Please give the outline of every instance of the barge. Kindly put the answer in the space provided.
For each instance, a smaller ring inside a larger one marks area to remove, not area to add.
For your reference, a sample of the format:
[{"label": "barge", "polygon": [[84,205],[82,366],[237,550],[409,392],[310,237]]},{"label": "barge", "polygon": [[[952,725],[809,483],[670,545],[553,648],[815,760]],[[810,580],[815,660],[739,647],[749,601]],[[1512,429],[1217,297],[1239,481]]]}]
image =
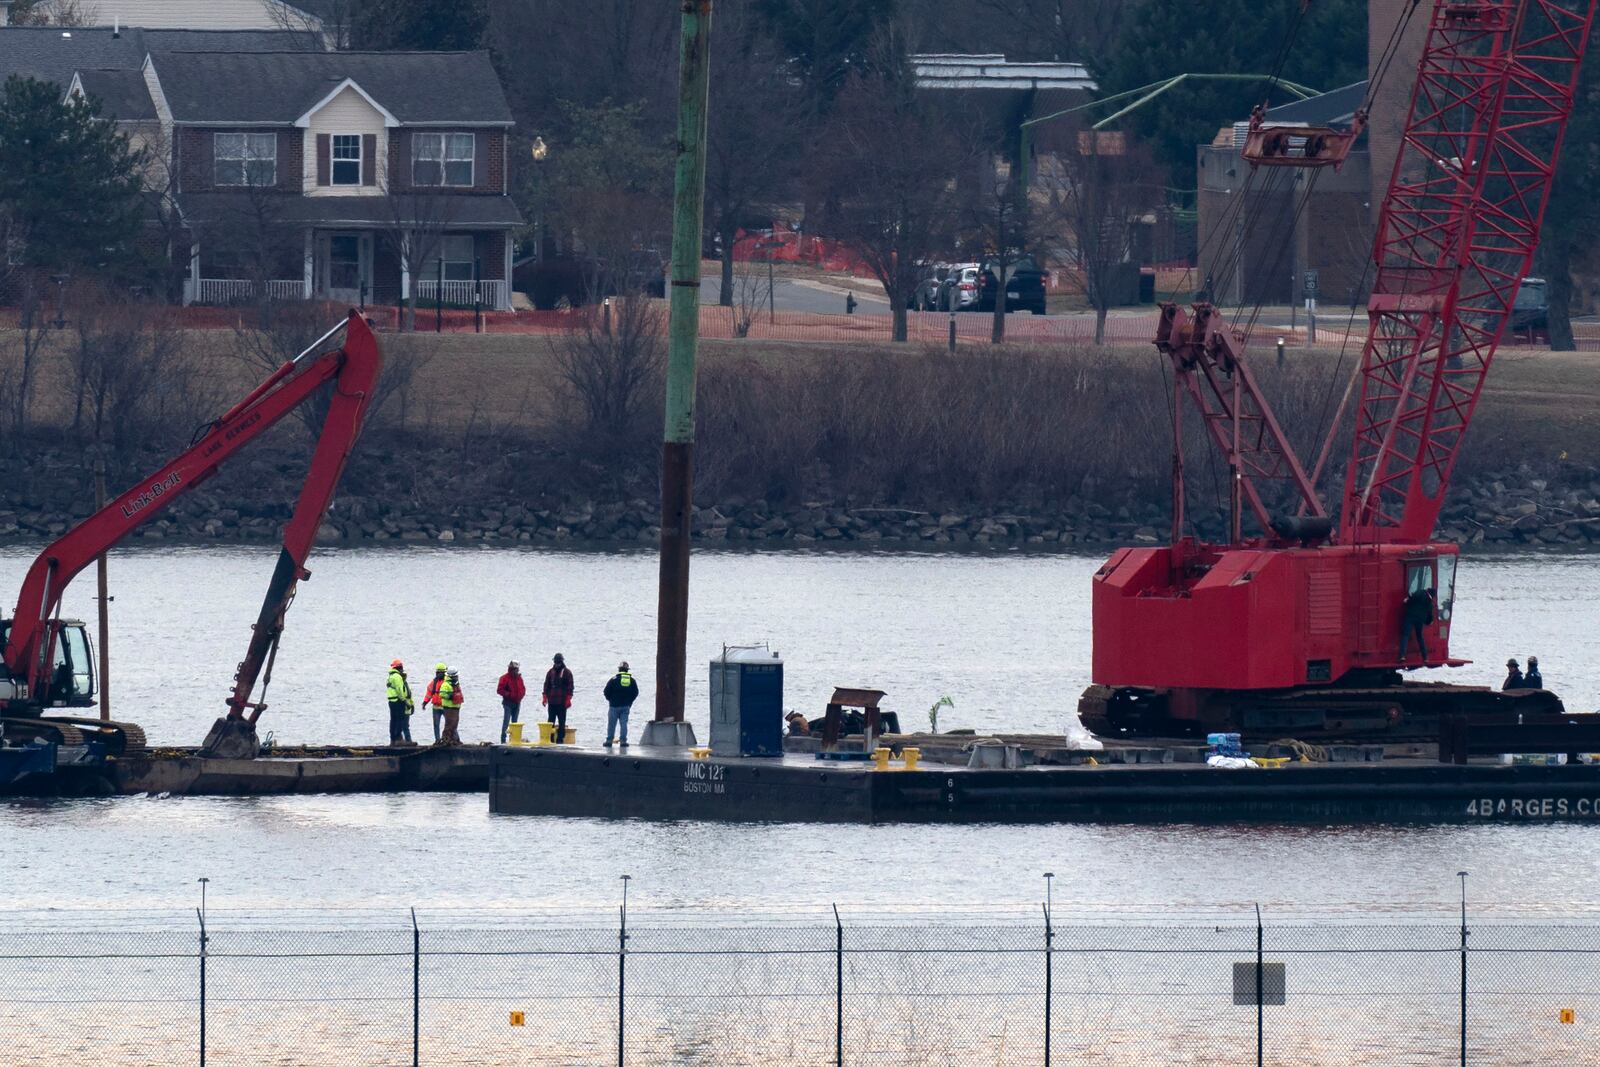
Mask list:
[{"label": "barge", "polygon": [[1418,756],[1327,762],[1284,762],[1274,767],[1226,770],[1191,761],[1100,762],[1090,752],[1077,764],[984,769],[955,766],[889,764],[823,759],[810,752],[767,758],[709,756],[704,749],[636,748],[625,754],[550,746],[499,746],[490,750],[489,805],[494,814],[744,822],[901,823],[1438,823],[1600,821],[1600,764],[1505,764],[1493,757],[1456,764]]},{"label": "barge", "polygon": [[142,794],[246,796],[322,793],[383,793],[413,791],[484,791],[487,787],[490,748],[484,744],[467,746],[350,748],[330,746],[284,749],[256,759],[231,759],[202,756],[196,748],[159,748],[102,760],[92,765],[52,767],[52,773],[19,776],[11,784],[0,779],[0,795],[95,796]]}]

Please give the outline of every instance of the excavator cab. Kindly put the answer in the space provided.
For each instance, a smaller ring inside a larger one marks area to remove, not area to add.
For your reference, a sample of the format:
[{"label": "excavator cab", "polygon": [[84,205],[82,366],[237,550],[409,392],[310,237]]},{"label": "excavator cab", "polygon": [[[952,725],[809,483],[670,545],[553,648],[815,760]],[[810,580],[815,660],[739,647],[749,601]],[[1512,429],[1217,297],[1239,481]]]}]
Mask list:
[{"label": "excavator cab", "polygon": [[52,623],[53,664],[48,688],[41,703],[48,707],[90,707],[96,704],[96,680],[94,674],[92,653],[84,622],[75,620],[59,620]]},{"label": "excavator cab", "polygon": [[[92,650],[85,625],[82,621],[56,619],[47,623],[51,654],[51,667],[47,677],[31,692],[27,678],[11,675],[0,662],[0,708],[11,714],[37,714],[49,708],[91,707],[95,705],[97,692]],[[9,640],[10,620],[0,621],[0,648]]]}]

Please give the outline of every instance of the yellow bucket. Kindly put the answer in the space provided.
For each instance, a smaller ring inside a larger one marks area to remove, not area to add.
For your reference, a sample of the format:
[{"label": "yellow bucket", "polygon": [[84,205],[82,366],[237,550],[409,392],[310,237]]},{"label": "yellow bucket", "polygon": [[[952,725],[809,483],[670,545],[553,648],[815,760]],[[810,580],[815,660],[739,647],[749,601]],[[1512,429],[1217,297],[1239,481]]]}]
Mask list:
[{"label": "yellow bucket", "polygon": [[915,747],[906,747],[902,749],[902,755],[906,770],[914,770],[918,768],[920,757],[920,749]]},{"label": "yellow bucket", "polygon": [[523,728],[524,724],[520,722],[513,722],[508,725],[508,743],[513,746],[520,746],[524,744],[523,739]]},{"label": "yellow bucket", "polygon": [[538,745],[548,745],[553,743],[554,731],[554,724],[549,722],[541,722],[537,724],[539,733]]},{"label": "yellow bucket", "polygon": [[872,756],[876,770],[887,770],[892,754],[892,750],[887,747],[879,747],[874,749]]}]

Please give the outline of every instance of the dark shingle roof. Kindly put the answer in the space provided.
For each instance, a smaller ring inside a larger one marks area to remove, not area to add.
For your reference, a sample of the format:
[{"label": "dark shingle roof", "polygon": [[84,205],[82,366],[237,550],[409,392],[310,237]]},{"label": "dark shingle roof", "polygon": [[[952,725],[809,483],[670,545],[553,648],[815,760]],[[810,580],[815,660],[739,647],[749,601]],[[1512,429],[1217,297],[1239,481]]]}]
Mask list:
[{"label": "dark shingle roof", "polygon": [[302,51],[311,52],[322,51],[324,47],[321,37],[314,32],[295,30],[215,30],[149,28],[141,30],[147,51],[230,51],[253,52]]},{"label": "dark shingle roof", "polygon": [[201,48],[256,52],[268,48],[286,52],[306,47],[320,48],[320,40],[313,34],[272,31],[214,31],[122,29],[119,34],[110,27],[76,28],[8,26],[0,29],[0,82],[13,74],[58,83],[64,91],[76,70],[99,69],[139,69],[149,51],[158,50],[179,51]]},{"label": "dark shingle roof", "polygon": [[76,73],[83,92],[99,101],[106,117],[122,121],[151,121],[157,116],[142,73],[137,70],[81,70]]},{"label": "dark shingle roof", "polygon": [[[295,196],[273,196],[271,202],[272,218],[285,224],[344,225],[386,228],[395,225],[395,202],[386,197],[371,196],[323,197]],[[428,203],[426,224],[435,226],[446,220],[450,229],[496,228],[522,225],[522,215],[508,196],[450,195],[447,209],[433,203]],[[182,210],[187,218],[198,225],[224,223],[230,220],[259,217],[261,203],[245,193],[190,193],[181,195]]]},{"label": "dark shingle roof", "polygon": [[152,60],[175,121],[191,123],[263,122],[292,124],[349,77],[402,123],[511,124],[512,116],[487,52],[297,52],[245,54],[210,52],[155,53]]}]

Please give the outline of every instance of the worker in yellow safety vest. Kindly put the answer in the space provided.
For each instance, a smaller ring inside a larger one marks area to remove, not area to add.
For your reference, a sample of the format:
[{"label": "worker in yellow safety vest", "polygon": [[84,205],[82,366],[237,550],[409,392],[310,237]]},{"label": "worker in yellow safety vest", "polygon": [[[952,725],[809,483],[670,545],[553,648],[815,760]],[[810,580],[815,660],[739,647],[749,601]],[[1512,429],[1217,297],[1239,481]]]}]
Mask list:
[{"label": "worker in yellow safety vest", "polygon": [[456,669],[447,670],[445,679],[438,692],[439,706],[443,710],[444,722],[443,732],[437,743],[448,745],[461,745],[458,729],[460,709],[464,701],[464,695]]},{"label": "worker in yellow safety vest", "polygon": [[386,688],[386,694],[390,715],[389,733],[391,745],[412,743],[409,727],[409,719],[414,710],[414,703],[403,663],[399,658],[391,662]]}]

